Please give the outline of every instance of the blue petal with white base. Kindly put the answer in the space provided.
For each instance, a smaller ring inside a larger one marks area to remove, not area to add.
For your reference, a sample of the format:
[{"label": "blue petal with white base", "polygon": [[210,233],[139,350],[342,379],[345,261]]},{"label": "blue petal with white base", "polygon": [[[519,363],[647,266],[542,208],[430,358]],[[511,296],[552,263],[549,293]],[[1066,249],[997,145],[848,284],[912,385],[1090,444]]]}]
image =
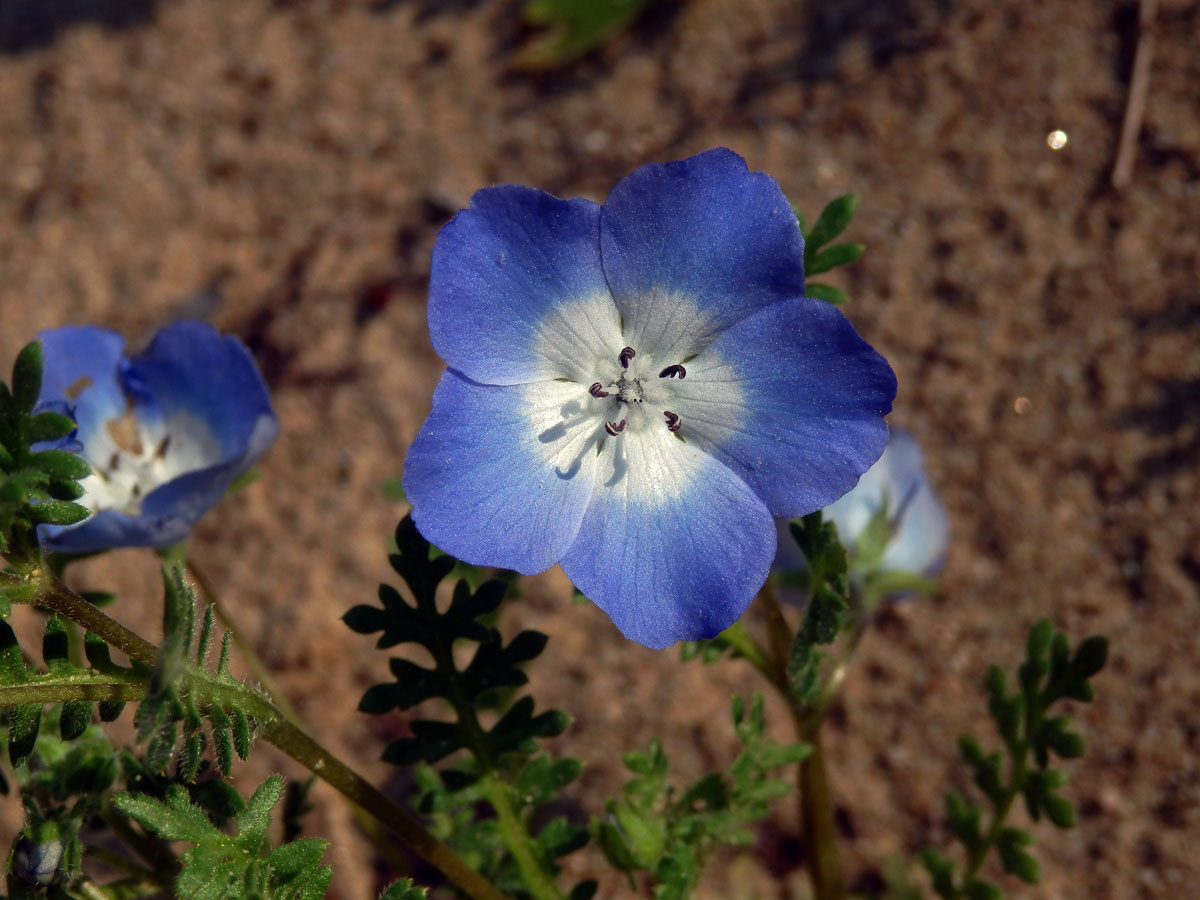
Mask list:
[{"label": "blue petal with white base", "polygon": [[434,346],[450,366],[406,461],[405,483],[415,522],[427,540],[468,561],[535,572],[557,563],[628,637],[653,647],[715,635],[738,619],[765,579],[776,547],[772,515],[798,516],[831,501],[854,484],[883,449],[895,380],[888,366],[833,308],[803,298],[802,241],[796,219],[777,184],[729,151],[717,150],[677,163],[645,166],[615,186],[603,208],[511,186],[484,190],[442,231],[435,249],[429,315]]},{"label": "blue petal with white base", "polygon": [[715,149],[683,161],[645,165],[619,183],[608,196],[601,215],[601,246],[605,271],[632,345],[654,343],[664,355],[685,357],[699,350],[710,338],[744,318],[779,301],[804,296],[803,240],[797,219],[779,185],[766,174],[750,172],[743,158],[726,149]]},{"label": "blue petal with white base", "polygon": [[774,521],[763,503],[748,486],[708,454],[675,439],[666,432],[657,430],[627,435],[620,452],[607,455],[576,541],[562,560],[562,568],[576,586],[606,612],[625,636],[654,649],[666,648],[686,635],[688,639],[712,638],[738,618],[765,579],[775,552]]},{"label": "blue petal with white base", "polygon": [[42,335],[45,369],[40,403],[68,405],[78,424],[76,439],[95,472],[80,482],[86,493],[78,500],[94,513],[80,524],[66,528],[43,526],[41,536],[46,549],[79,554],[123,546],[165,547],[185,539],[199,517],[219,501],[234,480],[262,456],[279,431],[265,387],[249,353],[237,338],[220,336],[210,325],[182,321],[162,329],[147,349],[127,359],[122,356],[124,340],[116,333],[93,327],[55,329]]},{"label": "blue petal with white base", "polygon": [[[597,342],[595,316],[600,315],[599,327],[615,326],[618,314],[609,294],[600,262],[598,239],[600,206],[588,200],[563,200],[530,188],[509,185],[482,190],[473,195],[470,208],[460,213],[440,231],[432,258],[428,318],[433,347],[448,364],[475,381],[494,384],[514,384],[571,375],[581,353],[591,353]],[[547,319],[557,320],[553,327],[541,327]],[[594,310],[596,298],[601,298],[600,313]]]},{"label": "blue petal with white base", "polygon": [[[445,373],[434,394],[433,409],[409,451],[405,464],[404,488],[414,508],[414,520],[424,536],[441,549],[469,563],[493,565],[529,574],[542,571],[560,560],[575,539],[592,490],[596,461],[596,430],[578,417],[579,391],[555,381],[519,386],[478,385],[452,370]],[[506,541],[496,542],[496,534],[505,534]]]},{"label": "blue petal with white base", "polygon": [[889,436],[882,417],[889,411],[896,391],[895,376],[885,360],[861,338],[837,308],[819,300],[805,299],[780,302],[732,326],[687,366],[688,378],[678,384],[673,408],[688,426],[690,434],[753,488],[775,516],[800,516],[821,508],[851,489],[862,474],[881,454]]}]

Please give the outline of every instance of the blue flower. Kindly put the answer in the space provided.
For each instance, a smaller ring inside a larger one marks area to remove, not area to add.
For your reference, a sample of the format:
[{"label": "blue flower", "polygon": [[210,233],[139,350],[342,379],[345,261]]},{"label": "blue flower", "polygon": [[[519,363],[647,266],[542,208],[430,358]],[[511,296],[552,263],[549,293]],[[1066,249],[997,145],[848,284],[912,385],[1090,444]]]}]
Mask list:
[{"label": "blue flower", "polygon": [[[867,581],[882,575],[897,573],[930,577],[941,568],[948,542],[948,523],[945,510],[925,475],[920,446],[909,432],[895,428],[881,457],[863,476],[853,489],[823,510],[825,519],[834,523],[840,539],[850,554],[851,575]],[[778,566],[795,569],[805,563],[786,527],[781,527]],[[873,529],[880,526],[879,534],[872,536]]]},{"label": "blue flower", "polygon": [[646,165],[618,183],[602,206],[584,199],[563,200],[530,188],[510,185],[482,190],[440,233],[433,255],[428,316],[433,346],[449,366],[434,394],[433,408],[407,455],[404,484],[419,531],[431,542],[467,562],[537,573],[558,562],[577,587],[607,613],[626,636],[653,648],[717,634],[740,616],[767,576],[776,548],[774,518],[818,510],[850,489],[882,452],[896,380],[887,362],[862,340],[839,311],[824,302],[804,298],[801,232],[780,186],[722,148],[680,162]]},{"label": "blue flower", "polygon": [[265,451],[279,431],[263,380],[245,346],[237,338],[220,336],[209,324],[181,321],[160,330],[146,350],[124,359],[124,339],[116,333],[92,326],[59,328],[41,334],[45,365],[40,403],[49,408],[69,408],[78,425],[73,448],[90,462],[95,472],[80,482],[86,493],[77,500],[95,513],[76,526],[42,528],[42,544],[51,551],[83,553],[123,546],[165,547],[185,539],[194,524]]}]

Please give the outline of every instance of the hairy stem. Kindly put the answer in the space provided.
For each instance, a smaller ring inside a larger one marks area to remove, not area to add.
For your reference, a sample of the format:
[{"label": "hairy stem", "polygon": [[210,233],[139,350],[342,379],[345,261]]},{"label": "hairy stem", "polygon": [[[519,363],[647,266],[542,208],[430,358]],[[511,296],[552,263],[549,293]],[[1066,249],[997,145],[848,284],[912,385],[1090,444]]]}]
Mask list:
[{"label": "hairy stem", "polygon": [[[236,705],[247,710],[261,729],[264,737],[375,817],[415,851],[475,900],[508,900],[503,893],[467,865],[454,851],[431,834],[413,817],[386,797],[350,767],[333,755],[286,718],[277,708],[258,692],[244,686],[218,682],[214,679],[191,678],[189,686],[202,704]],[[64,585],[51,574],[43,574],[37,602],[98,635],[133,659],[150,667],[155,665],[158,655],[156,647],[111,618]]]}]

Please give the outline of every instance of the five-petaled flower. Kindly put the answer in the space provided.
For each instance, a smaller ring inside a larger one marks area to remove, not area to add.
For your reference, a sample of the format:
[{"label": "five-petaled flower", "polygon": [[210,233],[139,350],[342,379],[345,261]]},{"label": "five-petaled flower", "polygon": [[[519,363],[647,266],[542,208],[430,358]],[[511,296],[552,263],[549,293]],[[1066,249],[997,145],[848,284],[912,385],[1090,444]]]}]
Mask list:
[{"label": "five-petaled flower", "polygon": [[267,449],[279,431],[263,380],[245,346],[234,337],[220,336],[211,326],[197,322],[179,322],[160,330],[147,349],[124,359],[124,338],[113,332],[93,326],[59,328],[41,334],[45,364],[40,402],[50,408],[69,408],[78,425],[73,447],[91,463],[94,472],[80,483],[86,492],[78,501],[95,513],[78,525],[63,527],[42,526],[42,543],[48,550],[83,553],[123,546],[165,547],[185,539],[194,524]]},{"label": "five-petaled flower", "polygon": [[434,395],[433,408],[407,455],[404,483],[416,524],[428,540],[468,562],[536,573],[558,562],[574,584],[606,612],[626,636],[654,648],[717,634],[740,616],[767,576],[776,548],[774,517],[793,517],[823,507],[850,489],[883,451],[896,380],[890,368],[832,305],[805,297],[799,225],[777,183],[720,148],[680,162],[646,165],[618,183],[602,206],[584,199],[563,200],[530,188],[510,185],[482,190],[440,233],[433,255],[428,316],[433,346],[449,366]]}]

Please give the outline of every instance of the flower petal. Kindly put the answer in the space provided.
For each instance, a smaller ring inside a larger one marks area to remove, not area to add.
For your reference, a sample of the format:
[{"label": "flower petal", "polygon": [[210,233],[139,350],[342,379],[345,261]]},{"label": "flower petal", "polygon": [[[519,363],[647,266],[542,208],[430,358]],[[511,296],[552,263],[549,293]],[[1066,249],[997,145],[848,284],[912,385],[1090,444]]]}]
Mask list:
[{"label": "flower petal", "polygon": [[896,522],[895,533],[888,543],[879,567],[884,571],[902,571],[931,576],[940,566],[948,541],[948,525],[945,511],[925,476],[920,446],[909,432],[894,428],[883,455],[862,478],[855,488],[826,509],[826,515],[837,525],[839,536],[847,547],[853,547],[862,532],[886,498],[889,518]]},{"label": "flower petal", "polygon": [[827,505],[851,489],[883,451],[889,437],[883,417],[889,412],[898,385],[889,364],[859,336],[840,311],[823,301],[800,299],[776,304],[733,326],[687,366],[688,376],[673,387],[672,410],[682,418],[684,435],[705,447],[755,490],[775,517],[798,517]]},{"label": "flower petal", "polygon": [[539,572],[556,563],[574,540],[593,488],[598,418],[587,412],[581,386],[553,381],[513,386],[480,385],[449,369],[435,391],[432,410],[410,448],[405,463],[404,484],[418,529],[431,543],[469,563],[510,568],[527,575]]},{"label": "flower petal", "polygon": [[79,524],[65,528],[42,525],[39,532],[42,545],[49,551],[77,554],[90,553],[120,547],[141,547],[164,548],[178,543],[187,538],[199,515],[193,518],[171,515],[164,516],[132,515],[115,510],[101,510]]},{"label": "flower petal", "polygon": [[715,149],[683,161],[643,166],[614,186],[601,212],[600,239],[605,274],[623,319],[629,345],[650,352],[664,364],[678,362],[702,349],[712,336],[750,315],[785,298],[804,296],[803,241],[796,217],[778,184],[766,174],[749,172],[744,159],[727,149]]},{"label": "flower petal", "polygon": [[245,345],[234,336],[222,336],[210,325],[195,321],[180,321],[159,330],[148,348],[129,359],[124,372],[125,389],[134,397],[137,418],[149,422],[161,417],[169,432],[208,428],[212,450],[206,459],[194,461],[196,465],[236,462],[243,472],[262,455],[278,434],[278,426],[263,379]]},{"label": "flower petal", "polygon": [[105,422],[123,412],[127,403],[119,378],[125,343],[124,338],[115,332],[92,326],[68,326],[44,332],[39,335],[43,348],[44,368],[39,404],[58,405],[66,403],[78,425],[78,439],[83,442]]},{"label": "flower petal", "polygon": [[459,213],[439,234],[432,258],[428,319],[433,346],[448,365],[481,384],[519,384],[564,377],[580,381],[591,377],[591,363],[598,355],[613,356],[621,349],[619,319],[605,281],[599,253],[599,205],[585,199],[564,200],[528,187],[507,185],[478,191],[472,198],[470,208]]},{"label": "flower petal", "polygon": [[663,427],[622,434],[613,452],[605,448],[594,494],[576,540],[562,560],[562,567],[576,586],[608,614],[625,636],[652,648],[665,648],[676,641],[713,637],[740,616],[766,578],[776,546],[774,523],[767,509],[744,482],[696,445],[678,441]]}]

